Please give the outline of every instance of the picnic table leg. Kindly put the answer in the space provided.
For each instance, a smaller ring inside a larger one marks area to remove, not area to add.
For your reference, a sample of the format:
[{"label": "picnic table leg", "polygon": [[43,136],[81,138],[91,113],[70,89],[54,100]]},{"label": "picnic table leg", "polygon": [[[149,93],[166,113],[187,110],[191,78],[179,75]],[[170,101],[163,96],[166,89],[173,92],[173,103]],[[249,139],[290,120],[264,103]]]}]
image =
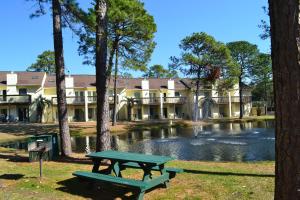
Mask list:
[{"label": "picnic table leg", "polygon": [[140,191],[140,194],[139,192],[137,200],[143,200],[145,192],[146,191]]},{"label": "picnic table leg", "polygon": [[101,165],[101,160],[100,160],[96,159],[98,160],[93,160],[93,167],[92,172],[98,172],[99,171],[100,163]]},{"label": "picnic table leg", "polygon": [[[166,170],[164,166],[165,165],[159,165],[159,170],[161,175],[166,174],[164,173],[169,173],[167,172],[166,171]],[[169,184],[169,180],[168,180],[163,183],[165,188],[168,188]]]},{"label": "picnic table leg", "polygon": [[117,162],[113,162],[112,165],[111,163],[112,169],[114,173],[117,177],[122,177],[121,171],[120,168],[120,162],[116,161]]},{"label": "picnic table leg", "polygon": [[153,166],[145,165],[141,163],[138,163],[143,170],[144,171],[143,180],[144,181],[146,181],[152,179],[152,175],[151,171]]}]

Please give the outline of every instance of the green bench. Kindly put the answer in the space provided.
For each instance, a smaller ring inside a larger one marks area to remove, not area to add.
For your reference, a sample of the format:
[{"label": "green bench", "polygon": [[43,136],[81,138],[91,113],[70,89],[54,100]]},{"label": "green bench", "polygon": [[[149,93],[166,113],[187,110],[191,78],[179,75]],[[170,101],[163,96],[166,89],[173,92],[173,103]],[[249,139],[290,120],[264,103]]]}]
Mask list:
[{"label": "green bench", "polygon": [[[150,155],[140,154],[136,153],[122,152],[109,150],[107,151],[97,152],[86,155],[93,160],[93,167],[92,172],[81,171],[77,171],[72,174],[81,179],[89,180],[91,182],[103,182],[112,184],[117,185],[121,185],[133,188],[138,189],[139,192],[137,200],[142,200],[146,190],[148,190],[162,184],[167,187],[170,179],[175,177],[177,173],[183,172],[183,169],[171,168],[166,168],[165,165],[167,162],[173,160],[173,158],[164,156]],[[122,177],[122,171],[127,168],[132,168],[139,169],[143,171],[143,176],[142,180],[137,180],[125,178]],[[104,169],[100,169],[103,160],[110,160],[110,163],[108,167]],[[152,175],[151,171],[157,171],[161,174]]]},{"label": "green bench", "polygon": [[73,173],[73,175],[81,179],[108,183],[110,184],[123,185],[129,187],[135,188],[139,190],[137,200],[143,200],[144,195],[146,191],[147,190],[156,186],[156,185],[164,183],[169,180],[169,176],[168,174],[164,174],[159,177],[158,178],[146,181],[130,179],[108,175],[91,172],[81,171],[77,171]]},{"label": "green bench", "polygon": [[83,179],[104,182],[108,182],[116,184],[128,186],[140,189],[142,191],[143,191],[147,188],[147,184],[144,182],[139,180],[129,179],[119,177],[108,175],[91,172],[81,171],[77,171],[72,174],[75,176]]}]

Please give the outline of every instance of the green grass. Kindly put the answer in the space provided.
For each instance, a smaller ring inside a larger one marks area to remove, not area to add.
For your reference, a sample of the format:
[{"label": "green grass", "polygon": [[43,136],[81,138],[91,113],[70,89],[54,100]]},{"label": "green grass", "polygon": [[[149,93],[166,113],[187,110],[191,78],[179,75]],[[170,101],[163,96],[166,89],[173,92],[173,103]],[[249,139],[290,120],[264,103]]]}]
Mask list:
[{"label": "green grass", "polygon": [[241,119],[237,118],[229,118],[227,117],[215,119],[211,119],[205,120],[206,122],[215,123],[237,123],[250,122],[261,121],[270,120],[274,120],[275,118],[275,116],[273,115],[267,115],[263,116],[253,116],[245,117]]},{"label": "green grass", "polygon": [[[241,163],[233,162],[207,162],[185,161],[172,161],[167,166],[183,168],[185,172],[176,176],[170,183],[169,189],[161,188],[157,188],[146,193],[145,200],[176,199],[200,199],[209,200],[213,199],[228,200],[236,199],[240,200],[247,199],[265,200],[269,199],[273,199],[274,177],[274,162],[265,162],[249,163],[245,162]],[[27,162],[26,154],[19,154],[11,150],[0,149],[0,199],[94,199],[112,199],[118,197],[122,199],[131,199],[132,191],[121,188],[117,186],[106,186],[100,185],[100,188],[90,189],[88,184],[80,182],[70,174],[77,170],[91,170],[91,163],[87,163],[80,154],[81,159],[60,160],[55,162],[44,162],[44,178],[40,181],[38,177],[38,163],[31,163]],[[131,178],[140,178],[141,174],[138,170],[127,170],[124,176]]]}]

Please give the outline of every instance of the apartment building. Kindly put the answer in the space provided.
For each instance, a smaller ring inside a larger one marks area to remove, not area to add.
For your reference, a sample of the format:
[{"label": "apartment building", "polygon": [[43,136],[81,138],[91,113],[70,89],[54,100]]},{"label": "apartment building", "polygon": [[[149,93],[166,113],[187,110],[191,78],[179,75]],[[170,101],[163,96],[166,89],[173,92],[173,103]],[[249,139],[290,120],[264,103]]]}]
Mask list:
[{"label": "apartment building", "polygon": [[[117,118],[122,121],[131,120],[137,121],[142,120],[167,119],[191,119],[194,111],[194,107],[195,97],[193,83],[188,79],[177,79],[153,78],[148,79],[140,78],[117,78]],[[36,110],[35,101],[40,95],[51,101],[51,105],[45,109],[41,120],[46,123],[52,122],[56,122],[58,118],[55,76],[40,72],[0,72],[0,113],[1,119],[5,119],[11,121],[25,121],[36,122]],[[66,77],[66,90],[68,110],[68,117],[69,121],[96,121],[96,90],[95,86],[96,78],[92,75],[71,75]],[[239,96],[238,85],[228,91],[218,92],[215,86],[206,87],[202,85],[200,90],[199,101],[199,114],[200,118],[207,118],[234,117],[239,115]],[[249,115],[251,108],[251,90],[245,90],[243,96],[245,115]],[[112,114],[113,104],[113,77],[110,84],[109,98],[110,110]]]}]

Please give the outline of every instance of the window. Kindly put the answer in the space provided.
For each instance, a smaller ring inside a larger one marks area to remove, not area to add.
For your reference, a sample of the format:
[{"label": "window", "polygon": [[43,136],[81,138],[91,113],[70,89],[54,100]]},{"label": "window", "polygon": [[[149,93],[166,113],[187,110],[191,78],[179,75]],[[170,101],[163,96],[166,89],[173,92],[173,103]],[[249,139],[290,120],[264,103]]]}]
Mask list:
[{"label": "window", "polygon": [[140,92],[135,92],[134,95],[135,98],[140,98],[141,96]]},{"label": "window", "polygon": [[175,92],[175,97],[180,97],[181,96],[179,92]]},{"label": "window", "polygon": [[27,89],[25,88],[20,88],[19,91],[19,95],[27,95]]},{"label": "window", "polygon": [[81,96],[79,97],[82,97],[84,96],[84,92],[82,91],[75,91],[75,96],[77,97]]},{"label": "window", "polygon": [[96,91],[88,91],[88,96],[91,97],[95,97],[96,95]]}]

